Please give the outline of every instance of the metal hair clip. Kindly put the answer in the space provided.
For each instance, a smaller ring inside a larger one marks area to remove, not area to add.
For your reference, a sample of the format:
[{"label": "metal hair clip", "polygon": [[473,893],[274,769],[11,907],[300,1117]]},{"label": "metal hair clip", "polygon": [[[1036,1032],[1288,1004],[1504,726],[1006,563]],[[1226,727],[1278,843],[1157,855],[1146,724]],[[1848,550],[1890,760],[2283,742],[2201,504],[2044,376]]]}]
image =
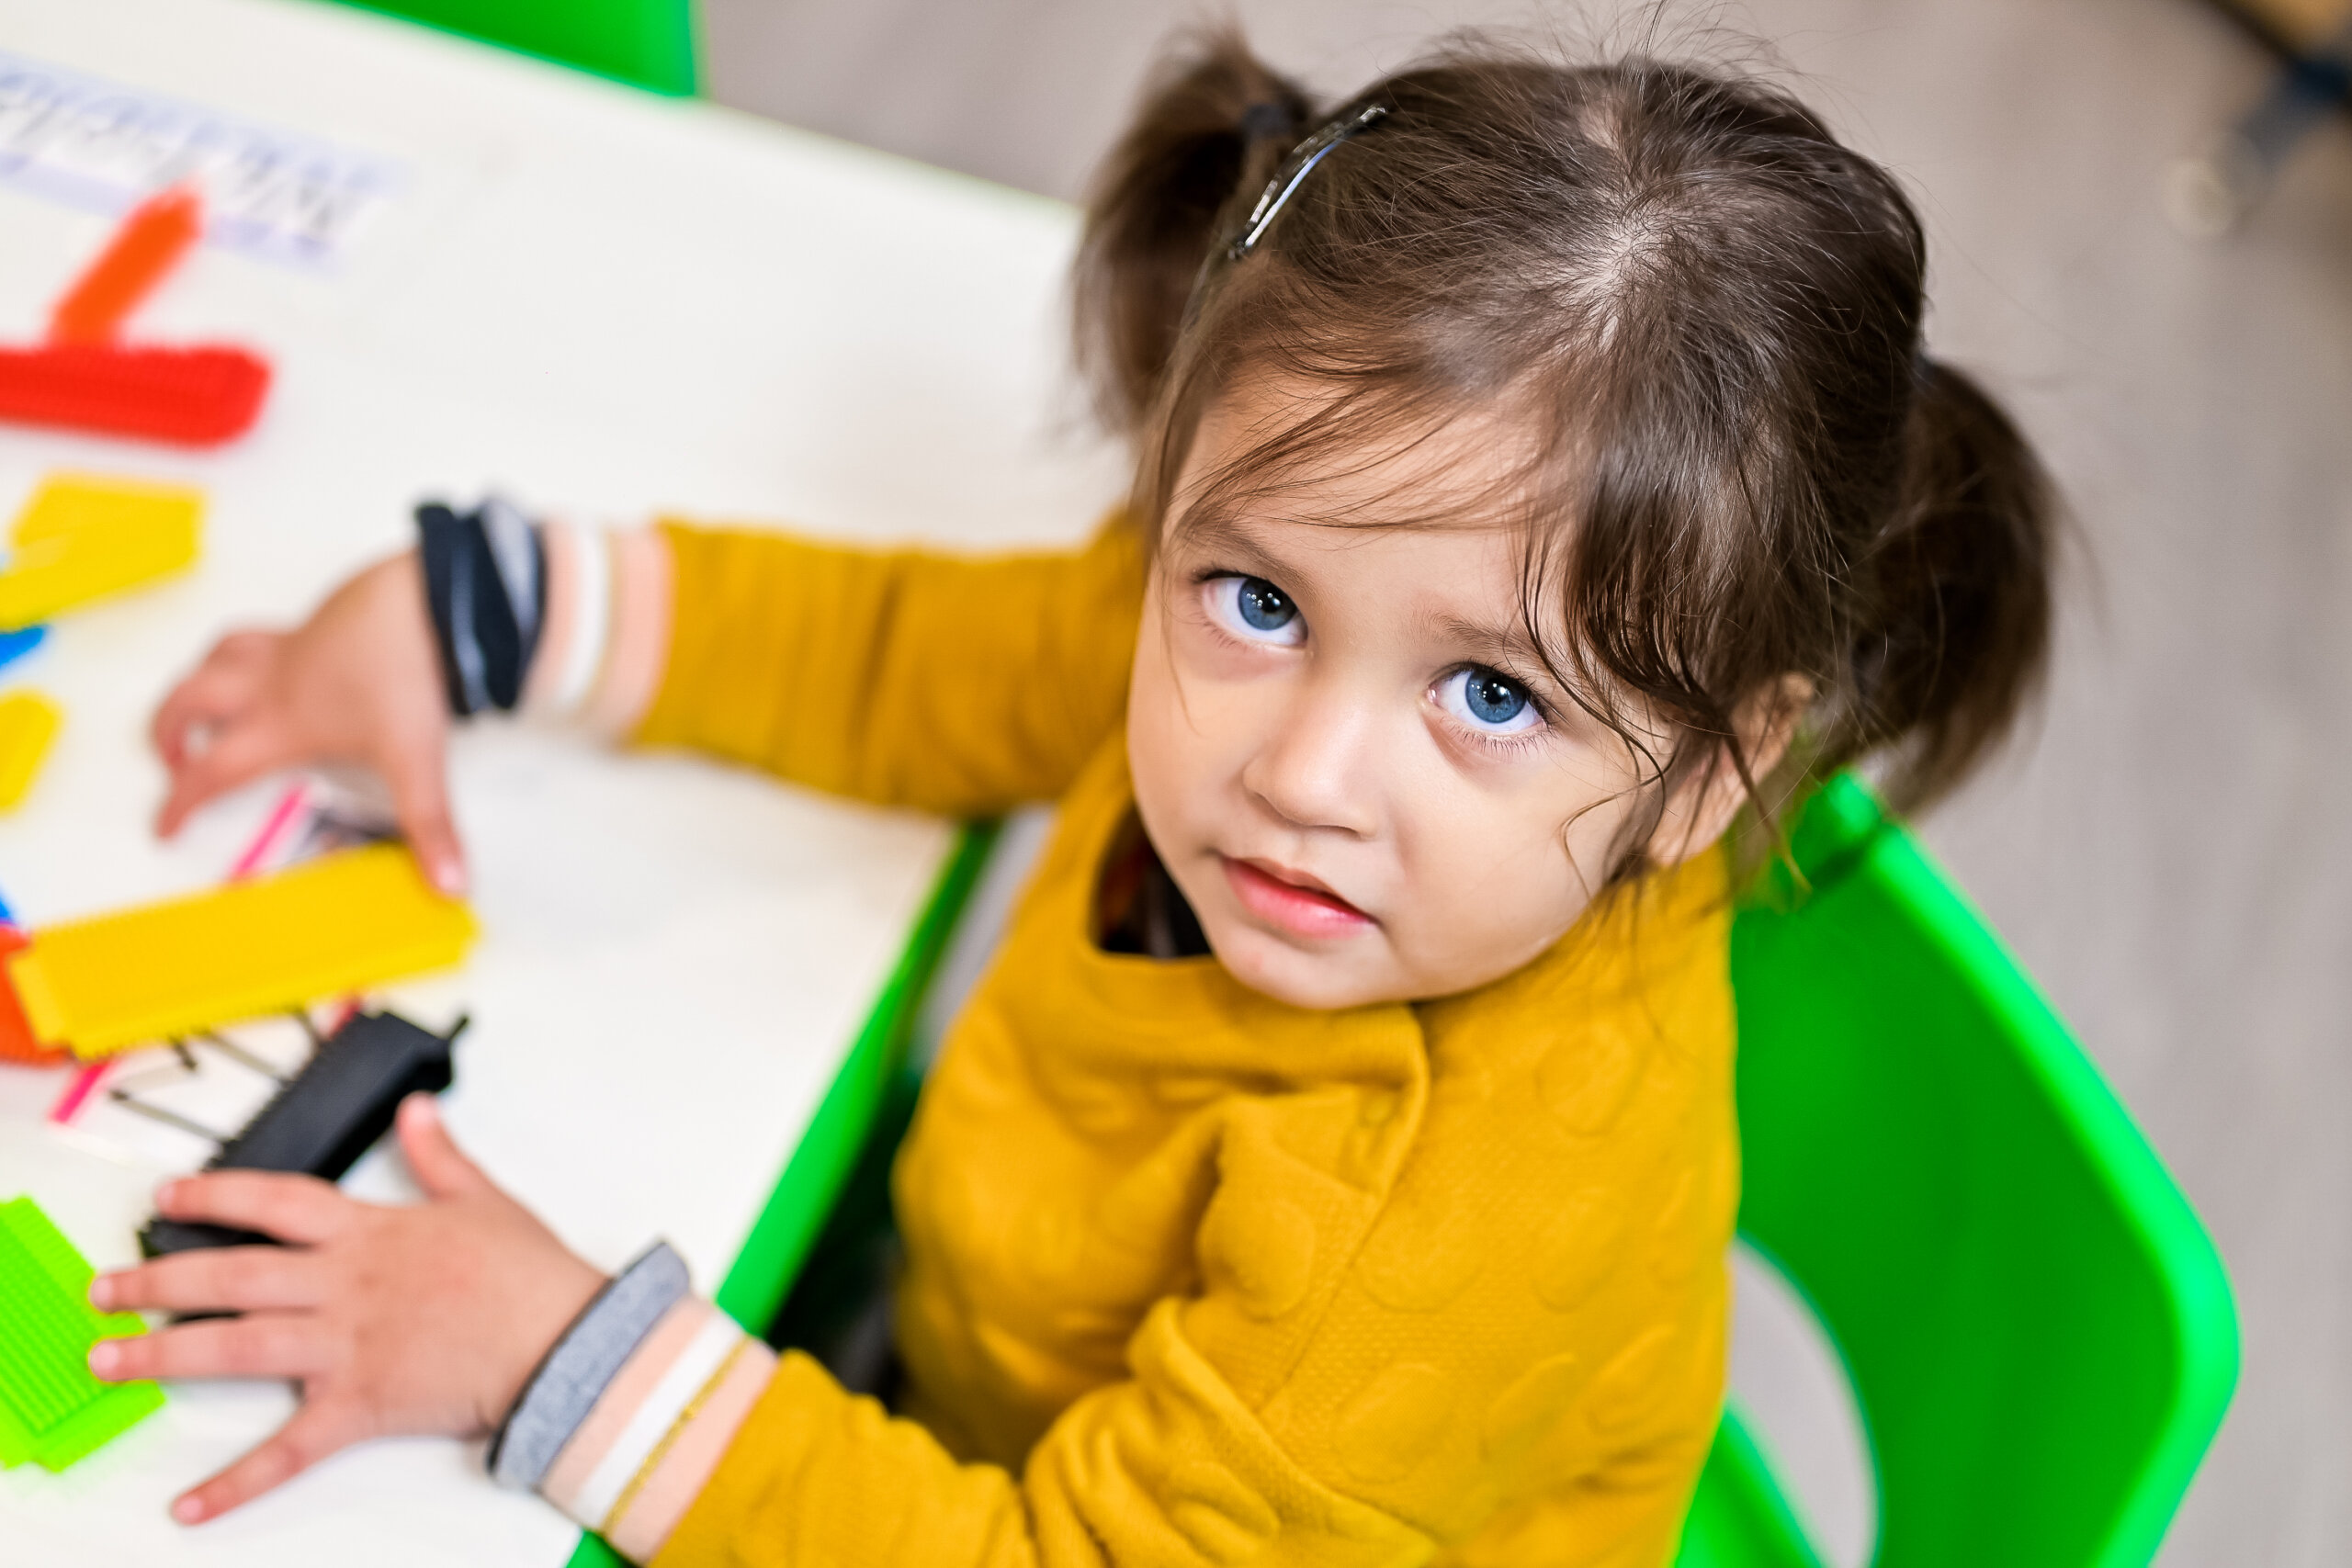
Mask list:
[{"label": "metal hair clip", "polygon": [[1227,246],[1227,258],[1236,263],[1245,258],[1257,244],[1299,186],[1318,163],[1339,144],[1370,128],[1389,112],[1384,105],[1373,104],[1324,125],[1295,148],[1264,189],[1238,236]]}]

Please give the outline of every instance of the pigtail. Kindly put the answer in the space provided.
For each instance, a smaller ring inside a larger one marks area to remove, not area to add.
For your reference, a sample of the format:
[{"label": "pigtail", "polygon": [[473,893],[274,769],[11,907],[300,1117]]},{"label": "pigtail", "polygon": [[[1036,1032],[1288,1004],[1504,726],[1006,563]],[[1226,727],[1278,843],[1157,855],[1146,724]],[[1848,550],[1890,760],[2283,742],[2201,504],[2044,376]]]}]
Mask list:
[{"label": "pigtail", "polygon": [[1074,288],[1075,336],[1080,365],[1094,384],[1097,408],[1106,423],[1124,433],[1136,433],[1154,401],[1219,215],[1237,190],[1264,177],[1311,122],[1313,106],[1302,89],[1257,61],[1235,29],[1210,34],[1170,57],[1148,89],[1136,121],[1102,166],[1088,202]]},{"label": "pigtail", "polygon": [[1886,751],[1885,792],[1905,810],[1931,802],[1961,780],[2000,739],[2042,674],[2049,644],[2057,507],[2048,475],[2009,417],[1968,376],[1922,356],[1905,430],[1897,500],[1858,574],[1871,603],[1852,651],[1856,750]]}]

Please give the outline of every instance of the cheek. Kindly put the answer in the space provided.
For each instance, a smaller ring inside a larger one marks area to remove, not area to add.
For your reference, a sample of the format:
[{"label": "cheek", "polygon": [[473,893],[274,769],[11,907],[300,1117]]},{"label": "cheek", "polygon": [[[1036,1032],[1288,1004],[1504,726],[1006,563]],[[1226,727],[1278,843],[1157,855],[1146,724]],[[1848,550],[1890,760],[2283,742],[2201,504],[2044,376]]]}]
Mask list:
[{"label": "cheek", "polygon": [[1283,684],[1261,670],[1242,680],[1200,653],[1196,628],[1165,628],[1148,602],[1131,680],[1127,721],[1127,751],[1139,814],[1158,850],[1171,862],[1207,844],[1242,799],[1240,776],[1272,728],[1279,727]]},{"label": "cheek", "polygon": [[1499,976],[1542,953],[1566,932],[1585,910],[1604,873],[1605,848],[1623,810],[1612,800],[1595,804],[1589,793],[1549,790],[1497,794],[1456,784],[1424,789],[1401,848],[1405,872],[1414,894],[1408,902],[1407,928],[1396,932],[1415,968],[1426,970],[1434,987],[1449,992]]},{"label": "cheek", "polygon": [[1435,919],[1427,922],[1441,939],[1449,930],[1482,942],[1549,923],[1576,898],[1577,880],[1558,834],[1527,815],[1487,808],[1458,799],[1442,804],[1417,826],[1408,860],[1408,876],[1423,896],[1417,904]]},{"label": "cheek", "polygon": [[1145,829],[1157,843],[1174,824],[1166,818],[1167,807],[1188,793],[1185,781],[1173,776],[1182,767],[1186,754],[1180,737],[1184,726],[1177,685],[1159,634],[1147,616],[1144,636],[1139,639],[1131,684],[1126,724],[1129,768]]},{"label": "cheek", "polygon": [[1181,855],[1203,829],[1224,766],[1218,750],[1226,727],[1218,724],[1218,693],[1181,669],[1181,652],[1171,647],[1156,592],[1147,604],[1131,681],[1127,719],[1128,759],[1139,814],[1146,830],[1164,856]]}]

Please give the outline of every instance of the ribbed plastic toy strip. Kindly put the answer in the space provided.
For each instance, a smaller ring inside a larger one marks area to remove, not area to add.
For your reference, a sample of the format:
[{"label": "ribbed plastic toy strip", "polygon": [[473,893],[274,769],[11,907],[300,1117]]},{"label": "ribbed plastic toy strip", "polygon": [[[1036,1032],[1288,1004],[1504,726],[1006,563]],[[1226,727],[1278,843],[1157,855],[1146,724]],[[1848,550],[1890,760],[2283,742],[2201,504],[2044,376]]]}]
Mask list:
[{"label": "ribbed plastic toy strip", "polygon": [[28,1197],[0,1203],[0,1466],[12,1467],[30,1459],[53,1472],[64,1469],[160,1407],[165,1396],[154,1382],[102,1383],[86,1370],[87,1352],[96,1339],[143,1334],[145,1326],[136,1314],[101,1314],[87,1305],[86,1294],[95,1271]]},{"label": "ribbed plastic toy strip", "polygon": [[465,906],[431,889],[405,847],[385,844],[334,853],[277,874],[136,908],[31,931],[30,946],[5,959],[7,974],[35,1033],[44,1043],[64,1043],[84,1058],[297,1007],[460,961],[478,929]]},{"label": "ribbed plastic toy strip", "polygon": [[267,361],[232,344],[160,346],[113,342],[102,344],[52,343],[32,347],[0,346],[0,420],[201,446],[217,446],[248,431],[262,411],[272,376]]}]

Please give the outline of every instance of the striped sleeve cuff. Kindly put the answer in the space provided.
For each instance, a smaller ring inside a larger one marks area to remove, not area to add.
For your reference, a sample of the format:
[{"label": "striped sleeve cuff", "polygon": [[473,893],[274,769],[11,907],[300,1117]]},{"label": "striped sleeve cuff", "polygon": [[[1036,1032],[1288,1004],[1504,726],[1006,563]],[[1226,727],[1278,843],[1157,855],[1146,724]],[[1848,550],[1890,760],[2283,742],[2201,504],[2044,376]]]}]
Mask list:
[{"label": "striped sleeve cuff", "polygon": [[708,1303],[690,1296],[674,1303],[638,1345],[554,1460],[538,1486],[545,1497],[632,1561],[646,1562],[658,1551],[718,1463],[733,1436],[756,1404],[775,1365],[775,1354]]},{"label": "striped sleeve cuff", "polygon": [[520,708],[527,716],[579,725],[610,739],[629,734],[652,702],[665,669],[669,641],[671,565],[667,541],[654,529],[611,532],[552,521],[540,525],[547,562],[546,608],[539,643],[522,692]]}]

